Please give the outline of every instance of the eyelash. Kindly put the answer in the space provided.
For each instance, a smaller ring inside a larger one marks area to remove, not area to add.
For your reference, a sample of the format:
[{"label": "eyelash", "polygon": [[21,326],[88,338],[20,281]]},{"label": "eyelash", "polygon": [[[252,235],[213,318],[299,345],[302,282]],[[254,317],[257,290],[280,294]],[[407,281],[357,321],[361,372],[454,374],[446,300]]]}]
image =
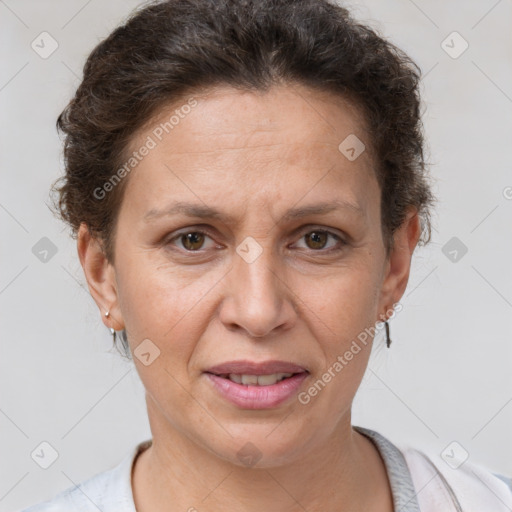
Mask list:
[{"label": "eyelash", "polygon": [[[314,253],[324,254],[328,254],[341,251],[348,244],[340,236],[324,228],[311,227],[306,231],[301,231],[300,234],[299,240],[303,239],[305,235],[315,232],[318,233],[324,233],[338,241],[339,247],[333,247],[326,249],[305,249]],[[190,228],[178,233],[163,243],[167,246],[170,245],[176,240],[181,241],[181,236],[192,233],[205,235],[212,239],[212,235],[208,230]],[[195,251],[182,248],[178,248],[178,250],[187,254],[200,254],[206,251],[201,249]]]}]

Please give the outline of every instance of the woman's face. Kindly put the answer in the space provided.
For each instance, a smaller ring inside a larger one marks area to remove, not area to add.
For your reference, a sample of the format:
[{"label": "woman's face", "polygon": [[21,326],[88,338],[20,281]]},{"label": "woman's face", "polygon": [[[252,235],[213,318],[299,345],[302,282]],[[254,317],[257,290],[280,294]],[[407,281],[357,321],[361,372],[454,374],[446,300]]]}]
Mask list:
[{"label": "woman's face", "polygon": [[[365,371],[371,347],[371,328],[400,298],[407,283],[410,260],[418,228],[399,231],[397,248],[387,261],[381,230],[380,192],[372,167],[369,143],[356,109],[336,96],[297,86],[280,86],[263,95],[221,87],[169,108],[133,141],[130,152],[151,146],[128,176],[118,220],[115,244],[115,264],[95,283],[86,268],[94,296],[103,311],[110,308],[114,328],[126,328],[136,367],[147,392],[148,411],[154,439],[179,436],[239,465],[260,458],[261,467],[290,462],[323,445],[340,425],[350,425],[350,406]],[[164,130],[161,126],[175,114],[174,120]]]}]

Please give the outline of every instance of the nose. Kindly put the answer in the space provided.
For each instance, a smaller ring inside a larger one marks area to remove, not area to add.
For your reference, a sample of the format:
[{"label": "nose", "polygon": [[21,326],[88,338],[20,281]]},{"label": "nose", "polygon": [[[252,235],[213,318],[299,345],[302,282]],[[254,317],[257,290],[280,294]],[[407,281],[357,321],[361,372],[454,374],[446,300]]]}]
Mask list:
[{"label": "nose", "polygon": [[226,277],[226,287],[224,299],[220,311],[220,319],[229,330],[238,329],[245,331],[248,336],[256,338],[270,337],[275,333],[291,328],[296,320],[296,309],[294,305],[294,295],[286,281],[285,274],[271,253],[271,249],[265,248],[255,261],[249,262],[235,253],[232,268]]}]

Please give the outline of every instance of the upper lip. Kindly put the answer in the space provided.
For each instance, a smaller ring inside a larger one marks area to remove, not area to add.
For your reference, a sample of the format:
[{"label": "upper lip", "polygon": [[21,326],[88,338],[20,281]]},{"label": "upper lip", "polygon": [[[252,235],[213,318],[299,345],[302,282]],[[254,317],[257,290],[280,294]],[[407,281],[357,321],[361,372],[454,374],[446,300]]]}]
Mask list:
[{"label": "upper lip", "polygon": [[253,375],[261,375],[279,373],[299,373],[308,372],[305,368],[297,364],[284,361],[274,360],[259,362],[254,362],[246,360],[237,360],[233,361],[230,361],[216,365],[205,371],[208,373],[212,373],[218,375],[228,374]]}]

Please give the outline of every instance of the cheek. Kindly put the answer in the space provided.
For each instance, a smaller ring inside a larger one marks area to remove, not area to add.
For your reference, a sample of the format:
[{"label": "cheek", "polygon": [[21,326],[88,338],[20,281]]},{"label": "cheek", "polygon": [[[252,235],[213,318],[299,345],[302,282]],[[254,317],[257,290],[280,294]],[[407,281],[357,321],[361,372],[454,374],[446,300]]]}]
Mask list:
[{"label": "cheek", "polygon": [[[122,285],[119,289],[121,307],[127,329],[137,371],[148,394],[167,412],[177,410],[181,411],[186,416],[186,411],[193,412],[195,405],[186,390],[190,385],[189,364],[197,347],[198,340],[202,337],[212,313],[206,311],[213,288],[218,279],[207,275],[199,279],[196,273],[193,279],[185,273],[140,261],[134,265],[123,267],[119,280]],[[159,351],[158,356],[147,365],[137,358],[137,348],[146,338],[155,344]],[[168,421],[175,422],[176,418],[169,416]]]},{"label": "cheek", "polygon": [[357,337],[358,333],[374,325],[377,319],[378,293],[378,282],[376,273],[369,264],[367,265],[361,260],[356,264],[338,269],[326,279],[318,280],[308,280],[300,286],[303,291],[302,298],[310,311],[309,316],[315,313],[318,318],[317,324],[336,338],[336,348],[341,349],[347,340]]},{"label": "cheek", "polygon": [[321,426],[328,431],[349,409],[366,370],[371,351],[372,341],[375,331],[377,296],[374,278],[367,266],[365,271],[348,270],[339,273],[329,281],[328,289],[320,286],[310,286],[308,294],[310,298],[308,302],[310,311],[308,315],[311,320],[313,336],[321,346],[323,357],[323,366],[302,396],[300,403],[306,408],[314,406],[315,414],[325,419],[325,424]]},{"label": "cheek", "polygon": [[147,337],[158,346],[162,353],[172,353],[172,360],[176,362],[189,356],[204,327],[203,323],[208,319],[201,313],[208,302],[208,295],[218,279],[205,275],[199,278],[197,273],[189,273],[141,260],[125,266],[120,265],[118,294],[122,312],[131,343],[135,346]]}]

